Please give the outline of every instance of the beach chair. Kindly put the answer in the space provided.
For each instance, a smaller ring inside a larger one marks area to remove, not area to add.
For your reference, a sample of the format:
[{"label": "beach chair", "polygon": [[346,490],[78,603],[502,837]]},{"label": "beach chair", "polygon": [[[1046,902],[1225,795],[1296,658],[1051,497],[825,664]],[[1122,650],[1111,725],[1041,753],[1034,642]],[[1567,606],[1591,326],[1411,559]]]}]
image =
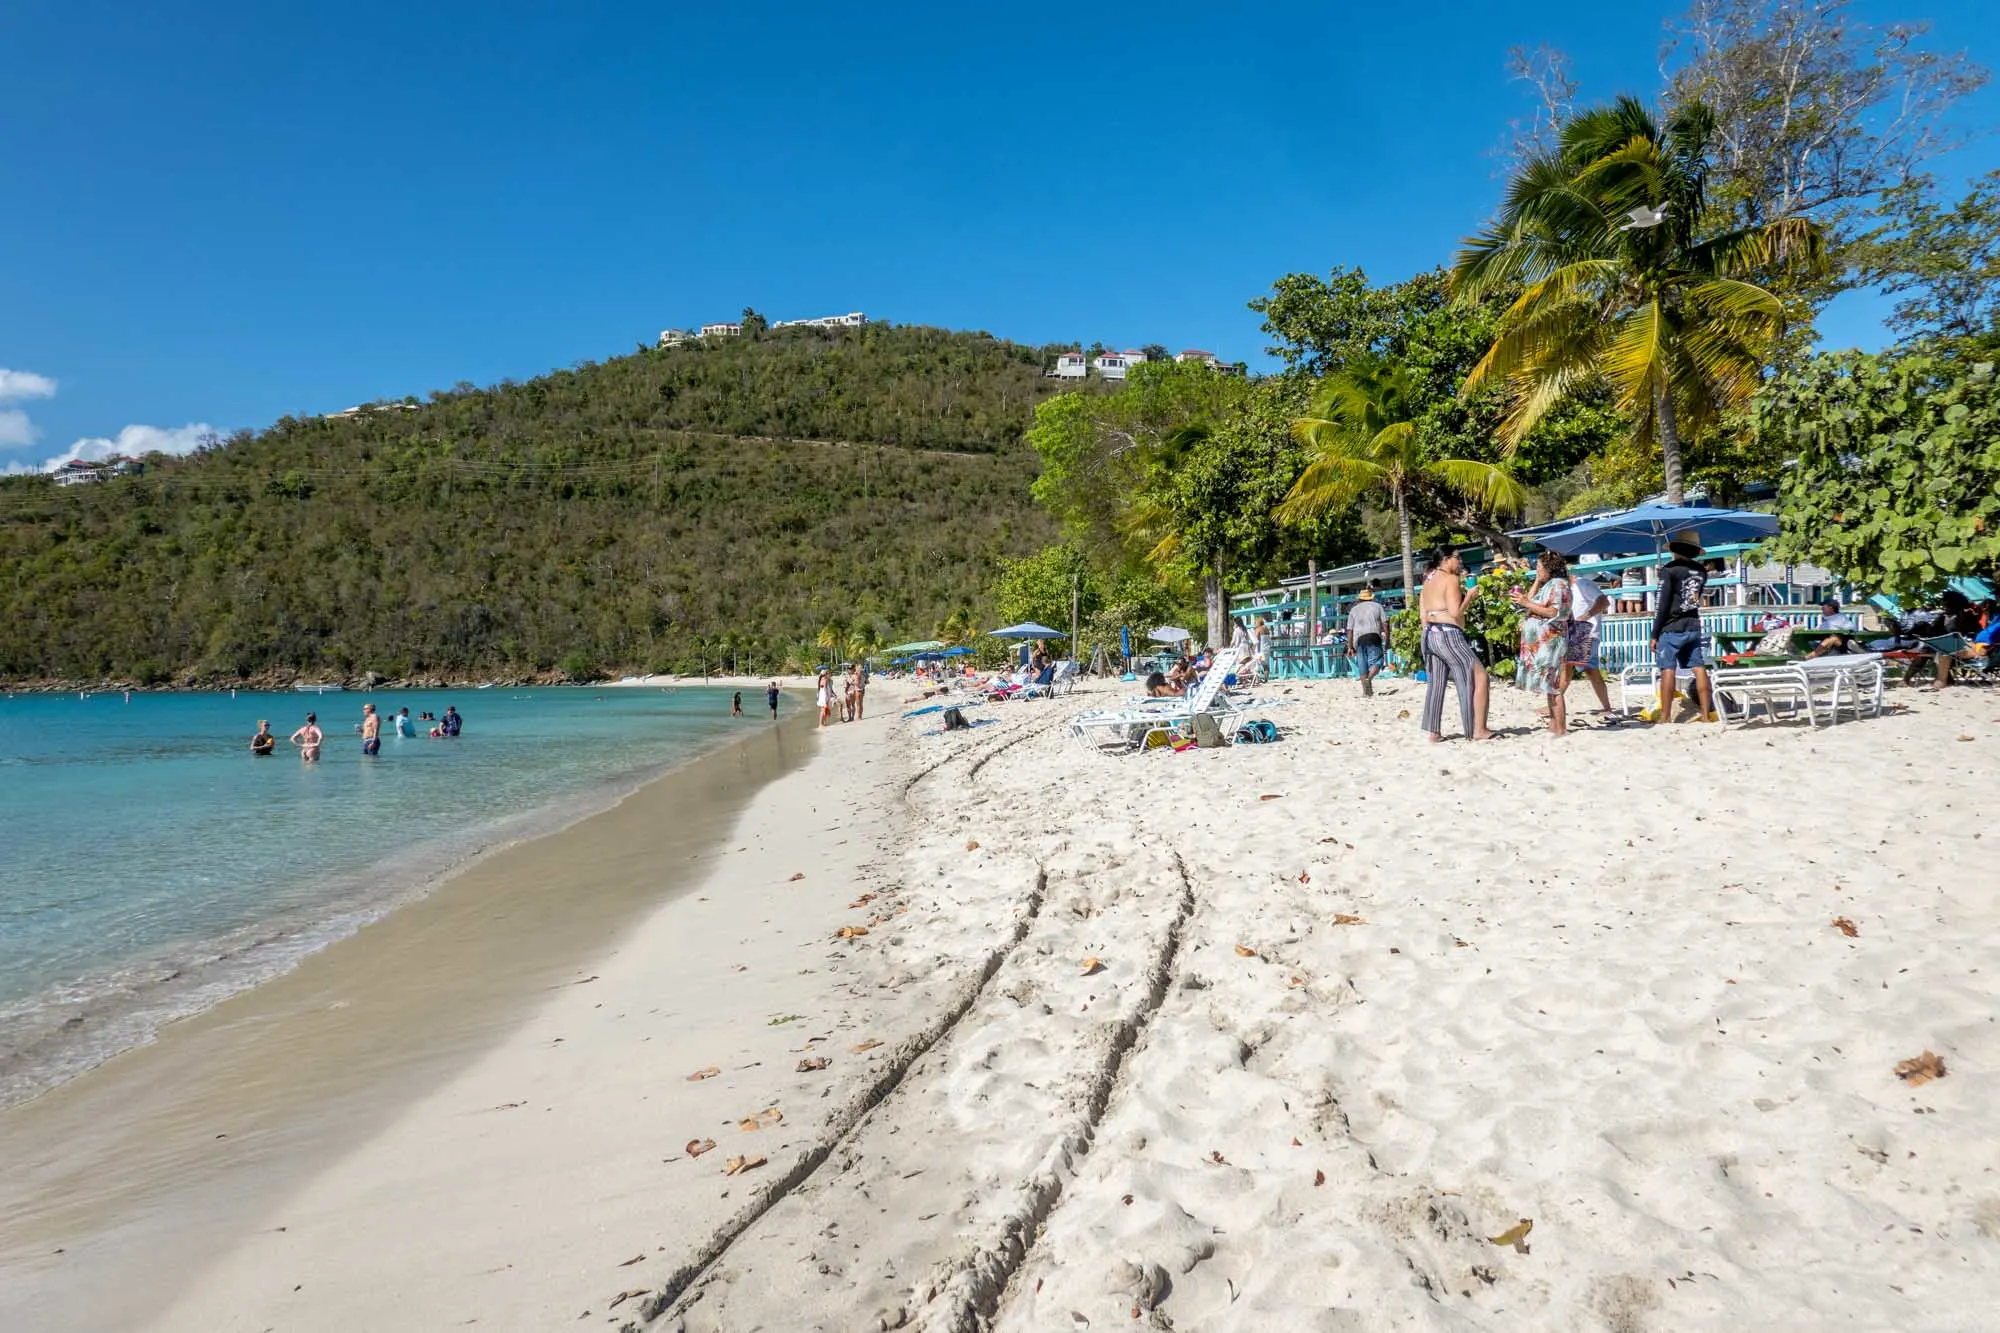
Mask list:
[{"label": "beach chair", "polygon": [[1983,657],[1959,657],[1970,642],[1962,635],[1955,633],[1937,637],[1924,637],[1920,641],[1933,656],[1940,655],[1951,657],[1953,674],[1984,680],[2000,679],[2000,661],[1990,649]]},{"label": "beach chair", "polygon": [[1212,713],[1227,732],[1229,723],[1247,706],[1224,695],[1224,681],[1236,671],[1242,655],[1233,647],[1217,653],[1213,663],[1185,700],[1167,699],[1144,701],[1120,708],[1080,713],[1070,721],[1070,737],[1099,749],[1111,742],[1121,745],[1136,745],[1149,729],[1191,726],[1194,716]]}]

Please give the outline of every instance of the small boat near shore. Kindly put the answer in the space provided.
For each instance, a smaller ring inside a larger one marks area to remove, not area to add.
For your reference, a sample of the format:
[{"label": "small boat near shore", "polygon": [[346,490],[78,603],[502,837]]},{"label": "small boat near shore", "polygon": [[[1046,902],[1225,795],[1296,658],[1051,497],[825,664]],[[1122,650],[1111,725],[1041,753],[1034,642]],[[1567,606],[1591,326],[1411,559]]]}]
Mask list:
[{"label": "small boat near shore", "polygon": [[294,687],[296,692],[314,694],[345,692],[345,687],[337,683],[296,683]]}]

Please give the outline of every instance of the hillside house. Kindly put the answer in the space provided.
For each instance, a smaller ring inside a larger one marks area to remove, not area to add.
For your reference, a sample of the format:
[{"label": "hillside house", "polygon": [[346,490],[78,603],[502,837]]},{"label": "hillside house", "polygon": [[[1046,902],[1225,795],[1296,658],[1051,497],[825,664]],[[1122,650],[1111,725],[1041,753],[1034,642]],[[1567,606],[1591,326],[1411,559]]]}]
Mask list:
[{"label": "hillside house", "polygon": [[1177,363],[1197,362],[1208,366],[1212,369],[1221,369],[1222,365],[1218,357],[1208,351],[1197,349],[1189,349],[1177,353],[1174,358]]},{"label": "hillside house", "polygon": [[1125,380],[1131,367],[1145,363],[1148,358],[1140,351],[1130,349],[1120,352],[1107,352],[1096,358],[1095,367],[1101,376],[1107,380]]},{"label": "hillside house", "polygon": [[741,324],[736,322],[721,322],[702,325],[699,331],[701,338],[718,337],[735,337],[741,335]]},{"label": "hillside house", "polygon": [[809,327],[834,329],[863,327],[867,322],[865,314],[859,311],[840,315],[812,318],[778,321],[771,327],[778,329],[797,327]]},{"label": "hillside house", "polygon": [[1087,375],[1088,363],[1086,355],[1080,350],[1060,354],[1057,359],[1054,368],[1047,374],[1051,377],[1066,379],[1083,379]]},{"label": "hillside house", "polygon": [[698,339],[701,335],[698,331],[674,328],[670,328],[662,331],[659,336],[658,347],[667,348]]}]

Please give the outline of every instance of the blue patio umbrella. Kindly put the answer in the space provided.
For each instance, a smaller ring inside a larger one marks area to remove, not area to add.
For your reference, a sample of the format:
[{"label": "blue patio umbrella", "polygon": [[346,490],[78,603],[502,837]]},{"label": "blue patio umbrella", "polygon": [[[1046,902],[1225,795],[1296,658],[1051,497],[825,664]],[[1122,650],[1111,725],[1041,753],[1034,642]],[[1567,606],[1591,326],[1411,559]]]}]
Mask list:
[{"label": "blue patio umbrella", "polygon": [[1537,537],[1541,546],[1568,556],[1586,552],[1601,555],[1658,552],[1678,533],[1691,530],[1703,545],[1754,541],[1776,534],[1778,524],[1775,516],[1742,510],[1656,504],[1611,514]]},{"label": "blue patio umbrella", "polygon": [[1032,622],[1024,622],[1020,624],[989,631],[989,636],[1007,639],[1027,639],[1057,637],[1068,637],[1067,633]]}]

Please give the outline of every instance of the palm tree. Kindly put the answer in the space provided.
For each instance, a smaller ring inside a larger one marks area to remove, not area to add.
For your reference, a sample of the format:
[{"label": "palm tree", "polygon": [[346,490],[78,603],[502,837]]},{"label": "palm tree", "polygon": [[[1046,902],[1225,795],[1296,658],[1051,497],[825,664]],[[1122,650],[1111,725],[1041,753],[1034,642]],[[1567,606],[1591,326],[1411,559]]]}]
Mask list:
[{"label": "palm tree", "polygon": [[841,653],[847,641],[847,629],[845,621],[836,616],[823,624],[816,637],[816,642],[819,647],[825,649],[837,659]]},{"label": "palm tree", "polygon": [[1384,491],[1396,508],[1406,597],[1413,606],[1416,593],[1410,501],[1414,493],[1432,485],[1472,498],[1498,514],[1517,511],[1527,501],[1528,489],[1503,468],[1482,461],[1433,457],[1415,422],[1422,404],[1417,379],[1405,367],[1376,360],[1351,364],[1324,380],[1314,403],[1315,415],[1292,422],[1293,435],[1312,450],[1312,458],[1274,514],[1283,523],[1303,523],[1332,510],[1345,508],[1370,491]]},{"label": "palm tree", "polygon": [[1708,431],[1755,390],[1785,319],[1781,299],[1750,279],[1769,273],[1813,274],[1826,267],[1822,231],[1799,217],[1707,235],[1706,178],[1715,117],[1699,104],[1680,108],[1661,126],[1636,100],[1622,97],[1614,105],[1583,112],[1564,125],[1557,150],[1527,161],[1511,183],[1500,219],[1462,248],[1452,274],[1455,296],[1468,303],[1520,284],[1525,287],[1502,317],[1494,343],[1467,377],[1466,388],[1504,380],[1515,397],[1500,436],[1512,448],[1569,390],[1603,377],[1642,441],[1659,443],[1668,503],[1685,502],[1682,443]]},{"label": "palm tree", "polygon": [[853,627],[848,634],[847,647],[850,657],[857,661],[865,659],[870,656],[881,646],[879,633],[872,624],[863,623]]},{"label": "palm tree", "polygon": [[970,609],[961,607],[950,614],[940,625],[937,632],[937,638],[950,646],[966,646],[979,637],[980,631],[977,626],[977,621]]}]

